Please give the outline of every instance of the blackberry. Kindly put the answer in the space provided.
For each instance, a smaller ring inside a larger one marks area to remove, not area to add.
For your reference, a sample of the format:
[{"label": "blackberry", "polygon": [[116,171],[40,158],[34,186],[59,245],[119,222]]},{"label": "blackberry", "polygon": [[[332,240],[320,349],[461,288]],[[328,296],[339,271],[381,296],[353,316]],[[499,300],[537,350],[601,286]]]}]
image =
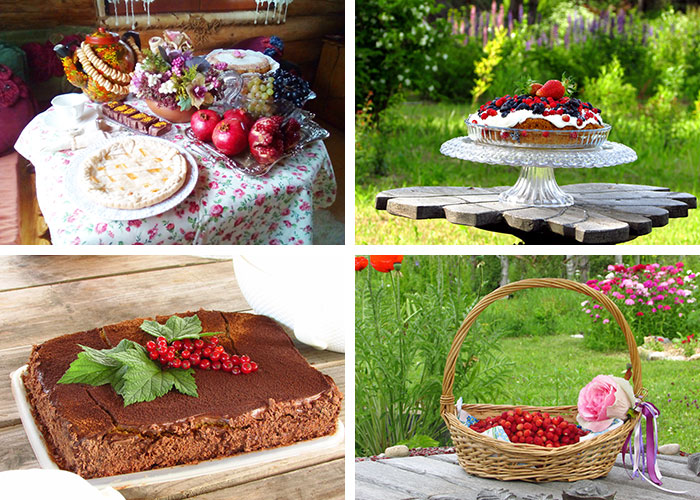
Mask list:
[{"label": "blackberry", "polygon": [[302,107],[311,92],[308,82],[293,74],[279,68],[274,74],[274,95],[275,101],[282,99],[292,102],[298,107]]}]

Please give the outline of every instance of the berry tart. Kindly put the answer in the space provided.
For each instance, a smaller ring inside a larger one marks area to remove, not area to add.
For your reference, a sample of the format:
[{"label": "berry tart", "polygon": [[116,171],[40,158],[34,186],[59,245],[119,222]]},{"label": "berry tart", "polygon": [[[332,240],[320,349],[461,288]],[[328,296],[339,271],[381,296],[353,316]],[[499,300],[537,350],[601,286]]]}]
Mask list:
[{"label": "berry tart", "polygon": [[55,338],[33,348],[23,380],[32,412],[52,456],[60,468],[74,472],[87,479],[192,463],[259,450],[273,448],[332,434],[336,431],[342,396],[332,379],[310,366],[278,324],[264,316],[201,310],[168,317],[141,318]]},{"label": "berry tart", "polygon": [[469,116],[466,121],[470,138],[478,142],[499,145],[535,147],[595,147],[605,142],[611,127],[602,121],[601,110],[589,103],[566,95],[572,91],[568,81],[550,80],[543,85],[536,83],[528,83],[526,93],[504,96],[490,101],[481,106],[477,112]]}]

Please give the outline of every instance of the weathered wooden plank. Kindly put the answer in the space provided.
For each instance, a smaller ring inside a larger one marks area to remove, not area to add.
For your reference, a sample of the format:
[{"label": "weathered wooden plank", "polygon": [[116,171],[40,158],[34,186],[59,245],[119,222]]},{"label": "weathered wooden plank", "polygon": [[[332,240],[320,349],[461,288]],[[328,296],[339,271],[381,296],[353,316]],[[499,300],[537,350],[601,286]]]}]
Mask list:
[{"label": "weathered wooden plank", "polygon": [[455,187],[433,186],[427,186],[423,187],[411,187],[399,188],[383,191],[377,194],[375,200],[375,208],[378,210],[386,210],[387,203],[389,199],[398,197],[405,198],[417,197],[422,198],[446,196],[451,196],[475,194],[488,194],[492,192],[489,189],[472,187]]},{"label": "weathered wooden plank", "polygon": [[637,235],[641,235],[650,233],[653,227],[653,223],[651,219],[632,212],[626,212],[608,209],[604,214],[596,211],[590,211],[589,214],[601,217],[608,217],[629,225],[630,234]]},{"label": "weathered wooden plank", "polygon": [[14,0],[0,0],[0,31],[11,30],[25,30],[51,28],[69,23],[74,26],[78,25],[91,26],[95,25],[97,19],[96,4],[95,0],[77,0],[68,2],[64,0],[49,0],[45,2],[18,2]]},{"label": "weathered wooden plank", "polygon": [[484,207],[478,204],[465,204],[461,205],[452,205],[444,207],[445,218],[451,223],[479,227],[496,224],[503,220],[503,216],[499,211]]},{"label": "weathered wooden plank", "polygon": [[84,279],[179,267],[190,265],[200,265],[215,262],[214,260],[187,256],[141,256],[135,255],[128,258],[121,256],[103,256],[87,255],[77,256],[63,255],[39,256],[35,255],[25,256],[10,256],[0,257],[0,292],[10,289],[52,284]]},{"label": "weathered wooden plank", "polygon": [[587,198],[585,204],[587,206],[597,206],[599,211],[608,208],[619,209],[630,206],[649,206],[662,208],[668,211],[671,217],[687,217],[689,206],[684,203],[669,199],[661,198],[639,198],[624,200],[619,200]]},{"label": "weathered wooden plank", "polygon": [[[687,457],[675,456],[664,456],[658,455],[658,462],[660,471],[664,482],[667,477],[679,479],[693,483],[697,483],[696,488],[700,488],[700,477],[694,475],[687,466]],[[615,467],[625,469],[622,459],[622,455],[619,454],[615,462]],[[626,466],[627,470],[631,470],[630,458],[626,457]]]},{"label": "weathered wooden plank", "polygon": [[16,425],[11,427],[4,428],[0,428],[0,470],[7,470],[37,468],[39,465],[29,443],[28,439],[24,430],[21,426]]},{"label": "weathered wooden plank", "polygon": [[630,240],[630,234],[629,227],[626,223],[605,217],[598,217],[589,213],[589,217],[587,220],[573,224],[575,231],[575,237],[576,241],[587,244],[607,244],[624,242]]},{"label": "weathered wooden plank", "polygon": [[547,225],[547,219],[561,215],[565,208],[559,207],[538,207],[536,208],[530,208],[508,211],[503,211],[503,216],[509,226],[522,231],[528,232],[539,231]]},{"label": "weathered wooden plank", "polygon": [[361,480],[355,480],[355,500],[406,500],[406,495],[400,492],[390,490],[382,486],[367,483]]},{"label": "weathered wooden plank", "polygon": [[413,219],[424,219],[445,218],[443,207],[449,205],[457,205],[465,203],[460,198],[452,197],[443,197],[423,198],[418,197],[414,198],[393,198],[387,201],[387,211],[393,215],[397,215]]},{"label": "weathered wooden plank", "polygon": [[231,262],[218,262],[212,264],[116,276],[3,292],[0,296],[0,333],[3,337],[3,348],[42,342],[61,334],[70,333],[138,317],[181,312],[185,309],[197,309],[201,308],[228,311],[240,311],[250,309],[237,284]]},{"label": "weathered wooden plank", "polygon": [[[459,465],[455,453],[430,457],[415,457],[377,461],[391,470],[364,465],[372,462],[356,463],[356,484],[361,484],[365,487],[370,486],[373,496],[368,496],[368,500],[374,500],[378,490],[385,490],[392,493],[401,492],[408,497],[424,499],[433,499],[443,495],[455,495],[455,498],[474,498],[475,493],[485,488],[505,488],[520,495],[548,493],[558,496],[569,483],[564,482],[534,483],[515,481],[501,481],[477,477],[466,473]],[[618,492],[617,497],[630,499],[649,498],[649,485],[640,479],[630,481],[626,472],[616,464],[606,478],[597,479]],[[700,495],[697,478],[684,476],[679,464],[660,457],[659,465],[664,477],[664,487],[692,492],[687,498],[699,499]],[[677,497],[654,490],[654,499],[669,500]],[[449,482],[450,486],[439,485],[432,481],[436,478]],[[395,479],[405,481],[398,485],[394,483]],[[403,474],[398,474],[390,469],[399,469]]]},{"label": "weathered wooden plank", "polygon": [[583,193],[608,192],[636,191],[640,190],[651,191],[664,191],[669,192],[670,188],[660,186],[628,184],[604,183],[578,183],[561,186],[564,191],[572,193]]},{"label": "weathered wooden plank", "polygon": [[267,500],[271,499],[270,492],[285,492],[277,497],[292,500],[298,499],[303,500],[310,499],[329,500],[345,498],[344,458],[332,461],[250,482],[238,486],[217,490],[196,497],[202,500],[226,500],[238,498]]},{"label": "weathered wooden plank", "polygon": [[[622,207],[608,208],[605,209],[606,213],[609,211],[615,213],[626,213],[644,217],[651,220],[653,227],[661,227],[668,224],[670,216],[668,211],[662,208],[651,206],[630,205]],[[584,204],[580,205],[589,209],[596,209],[600,210],[600,207],[588,206]]]},{"label": "weathered wooden plank", "polygon": [[494,193],[483,194],[465,195],[461,195],[457,197],[469,203],[497,202],[499,201],[498,197],[498,193],[494,192]]}]

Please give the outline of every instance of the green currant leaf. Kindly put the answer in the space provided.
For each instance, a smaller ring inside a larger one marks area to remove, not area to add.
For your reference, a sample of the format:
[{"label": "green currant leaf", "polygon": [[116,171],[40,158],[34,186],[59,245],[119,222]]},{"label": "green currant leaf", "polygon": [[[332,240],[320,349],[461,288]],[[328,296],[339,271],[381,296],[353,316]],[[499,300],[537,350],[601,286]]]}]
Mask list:
[{"label": "green currant leaf", "polygon": [[[222,336],[225,334],[222,332],[203,332],[199,334],[198,333],[198,337],[207,337],[214,336],[219,335],[217,336]],[[182,337],[185,338],[192,338],[190,337]]]},{"label": "green currant leaf", "polygon": [[172,375],[173,378],[174,388],[180,392],[180,393],[194,397],[198,397],[196,382],[194,376],[194,370],[190,368],[189,370],[177,369],[169,369],[167,372]]},{"label": "green currant leaf", "polygon": [[166,326],[152,320],[146,320],[141,324],[141,329],[145,332],[155,337],[164,336],[167,341],[167,336],[166,334],[170,332],[166,330]]},{"label": "green currant leaf", "polygon": [[201,321],[196,314],[192,316],[183,318],[176,316],[172,316],[167,320],[165,325],[172,333],[172,340],[177,340],[187,338],[197,338],[200,334],[202,330]]},{"label": "green currant leaf", "polygon": [[151,373],[150,376],[144,376],[144,372],[137,370],[129,369],[124,378],[124,382],[120,393],[124,400],[124,406],[139,402],[151,401],[158,397],[165,395],[173,387],[174,379],[169,373],[156,367],[157,372]]},{"label": "green currant leaf", "polygon": [[104,349],[100,350],[78,344],[84,350],[83,354],[89,359],[97,363],[107,366],[120,366],[121,363],[117,360],[113,359],[109,356],[112,353],[122,352],[128,349],[133,342],[126,339],[123,339],[118,345],[111,349]]},{"label": "green currant leaf", "polygon": [[76,360],[72,362],[70,366],[58,382],[59,384],[82,383],[95,386],[111,383],[116,377],[119,367],[103,365],[94,361],[81,352],[78,356]]}]

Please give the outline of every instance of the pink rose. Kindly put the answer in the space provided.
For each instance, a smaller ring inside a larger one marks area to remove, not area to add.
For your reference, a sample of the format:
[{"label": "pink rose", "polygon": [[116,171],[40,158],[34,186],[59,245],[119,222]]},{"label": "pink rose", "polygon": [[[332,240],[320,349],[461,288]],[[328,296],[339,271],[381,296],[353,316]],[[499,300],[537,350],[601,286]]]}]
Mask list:
[{"label": "pink rose", "polygon": [[212,207],[210,213],[213,217],[216,217],[221,215],[223,211],[223,209],[222,205],[217,204]]},{"label": "pink rose", "polygon": [[98,223],[95,227],[96,232],[99,234],[100,234],[106,231],[107,227],[107,224],[105,223]]},{"label": "pink rose", "polygon": [[614,418],[624,419],[627,412],[632,406],[635,398],[630,382],[622,378],[605,375],[598,375],[580,391],[578,401],[578,411],[577,420],[581,426],[593,432],[599,432],[607,428]]},{"label": "pink rose", "polygon": [[184,236],[186,241],[190,241],[194,240],[195,234],[194,232],[187,232]]}]

